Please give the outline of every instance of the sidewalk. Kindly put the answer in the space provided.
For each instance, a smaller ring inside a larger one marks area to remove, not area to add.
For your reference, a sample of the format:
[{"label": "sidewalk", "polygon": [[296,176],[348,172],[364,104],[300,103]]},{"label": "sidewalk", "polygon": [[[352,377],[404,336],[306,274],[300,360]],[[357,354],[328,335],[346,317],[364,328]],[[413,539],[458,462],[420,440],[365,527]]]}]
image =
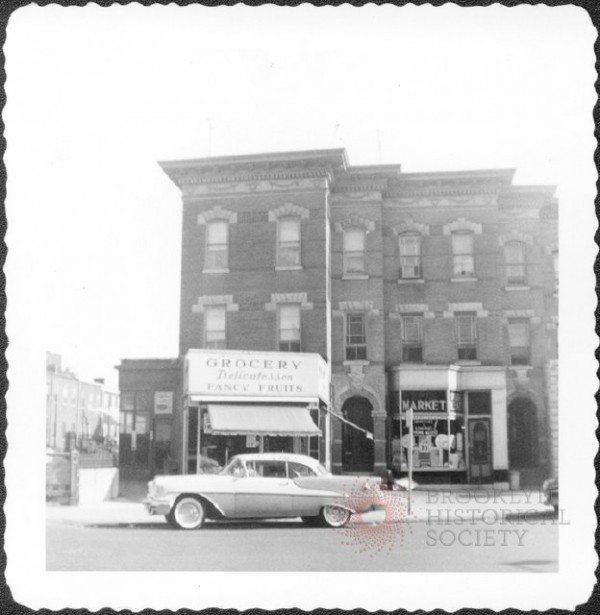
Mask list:
[{"label": "sidewalk", "polygon": [[[511,520],[522,518],[546,516],[550,517],[553,513],[552,507],[544,503],[543,493],[536,491],[512,491],[488,489],[472,489],[445,491],[427,491],[422,488],[411,492],[411,515],[407,514],[408,495],[407,491],[391,492],[384,492],[386,498],[398,498],[404,511],[401,522],[425,522],[443,524],[463,522]],[[152,516],[147,514],[141,502],[141,496],[137,500],[124,497],[115,500],[104,502],[91,506],[73,506],[47,505],[46,510],[47,523],[91,526],[164,524],[165,520],[162,516]],[[363,522],[377,522],[377,514],[368,513],[360,517]]]}]

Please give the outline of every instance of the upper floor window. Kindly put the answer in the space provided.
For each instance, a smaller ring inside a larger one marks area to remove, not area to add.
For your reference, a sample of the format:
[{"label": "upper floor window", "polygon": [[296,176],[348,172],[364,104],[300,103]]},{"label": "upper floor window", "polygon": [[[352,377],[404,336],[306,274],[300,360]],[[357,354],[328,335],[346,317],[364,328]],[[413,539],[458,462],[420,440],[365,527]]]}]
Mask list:
[{"label": "upper floor window", "polygon": [[365,230],[361,228],[349,228],[344,231],[343,240],[343,261],[344,273],[365,273]]},{"label": "upper floor window", "polygon": [[278,311],[278,339],[280,351],[295,352],[299,352],[301,349],[300,310],[300,305],[294,304],[280,304]]},{"label": "upper floor window", "polygon": [[400,274],[400,278],[405,279],[417,279],[422,277],[421,266],[421,236],[415,233],[407,234],[399,235]]},{"label": "upper floor window", "polygon": [[300,218],[294,217],[286,217],[280,219],[277,226],[277,266],[282,267],[291,267],[300,266],[301,262],[301,227]]},{"label": "upper floor window", "polygon": [[419,314],[406,314],[402,316],[401,323],[402,355],[403,362],[422,362],[422,316]]},{"label": "upper floor window", "polygon": [[366,360],[367,356],[366,347],[366,338],[365,313],[348,313],[346,317],[346,342],[345,346],[346,354],[346,360]]},{"label": "upper floor window", "polygon": [[206,248],[205,269],[226,269],[228,266],[228,222],[225,220],[212,220],[207,223],[206,228]]},{"label": "upper floor window", "polygon": [[524,244],[519,241],[512,241],[505,243],[504,250],[507,280],[508,284],[517,284],[525,282],[525,253]]},{"label": "upper floor window", "polygon": [[224,349],[226,346],[226,310],[225,306],[206,306],[204,314],[205,324],[205,334],[204,339],[206,348],[211,348]]},{"label": "upper floor window", "polygon": [[458,277],[469,277],[474,276],[474,256],[473,249],[474,245],[472,233],[464,232],[454,232],[452,236],[453,266],[453,274]]},{"label": "upper floor window", "polygon": [[508,330],[511,365],[528,365],[530,361],[530,348],[529,319],[510,319],[508,323]]},{"label": "upper floor window", "polygon": [[472,312],[456,312],[455,317],[456,337],[458,349],[458,360],[476,360],[477,356],[476,344],[477,340],[477,329],[476,325],[477,319],[476,313]]}]

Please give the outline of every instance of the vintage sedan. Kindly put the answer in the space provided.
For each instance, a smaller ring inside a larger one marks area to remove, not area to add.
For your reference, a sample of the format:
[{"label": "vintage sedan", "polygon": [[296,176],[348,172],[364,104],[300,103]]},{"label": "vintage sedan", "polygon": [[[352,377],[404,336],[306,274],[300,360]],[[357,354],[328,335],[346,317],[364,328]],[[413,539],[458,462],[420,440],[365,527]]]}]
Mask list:
[{"label": "vintage sedan", "polygon": [[[144,503],[149,514],[164,515],[172,527],[189,530],[200,528],[207,519],[300,518],[308,525],[322,525],[336,528],[344,526],[355,511],[352,502],[357,500],[357,496],[379,489],[382,478],[368,476],[334,476],[315,459],[303,455],[280,453],[237,454],[219,474],[168,475],[156,476],[148,485],[148,496]],[[363,502],[370,499],[362,497]]]}]

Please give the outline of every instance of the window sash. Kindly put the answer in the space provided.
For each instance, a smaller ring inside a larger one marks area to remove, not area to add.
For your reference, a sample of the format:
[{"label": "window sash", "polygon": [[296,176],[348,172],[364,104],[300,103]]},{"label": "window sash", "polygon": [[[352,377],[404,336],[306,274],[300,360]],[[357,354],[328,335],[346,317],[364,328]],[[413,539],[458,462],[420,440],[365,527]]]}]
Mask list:
[{"label": "window sash", "polygon": [[207,245],[226,244],[228,243],[228,222],[223,220],[214,220],[207,223]]},{"label": "window sash", "polygon": [[357,273],[364,272],[365,266],[365,231],[362,229],[349,229],[344,232],[343,241],[343,260],[345,273]]},{"label": "window sash", "polygon": [[278,243],[277,254],[277,262],[278,266],[295,266],[300,265],[300,241],[291,241],[281,242]]},{"label": "window sash", "polygon": [[452,236],[452,246],[454,255],[473,255],[473,233],[453,233]]},{"label": "window sash", "polygon": [[348,314],[346,320],[346,360],[366,360],[366,336],[365,319],[364,314]]},{"label": "window sash", "polygon": [[348,251],[344,253],[344,271],[347,273],[360,273],[364,272],[365,268],[365,258],[364,251]]},{"label": "window sash", "polygon": [[280,350],[291,350],[298,347],[298,351],[301,338],[301,332],[300,328],[301,324],[300,309],[300,305],[283,305],[279,306],[278,323],[278,334]]},{"label": "window sash", "polygon": [[205,266],[208,269],[215,269],[226,268],[228,263],[228,248],[227,244],[216,244],[207,246]]},{"label": "window sash", "polygon": [[459,254],[461,255],[454,255],[453,260],[454,268],[453,266],[453,271],[455,275],[461,276],[474,275],[474,259],[473,255]]},{"label": "window sash", "polygon": [[402,317],[401,326],[401,336],[403,344],[418,345],[420,346],[422,342],[422,325],[421,316],[415,315],[407,315]]},{"label": "window sash", "polygon": [[205,346],[209,348],[225,348],[226,342],[226,310],[225,306],[209,306],[205,308]]},{"label": "window sash", "polygon": [[476,316],[469,314],[459,314],[455,316],[456,334],[457,342],[459,347],[471,347],[475,346],[477,337],[476,334]]},{"label": "window sash", "polygon": [[421,253],[421,237],[418,235],[405,235],[399,237],[399,252],[400,256],[411,257],[420,257]]}]

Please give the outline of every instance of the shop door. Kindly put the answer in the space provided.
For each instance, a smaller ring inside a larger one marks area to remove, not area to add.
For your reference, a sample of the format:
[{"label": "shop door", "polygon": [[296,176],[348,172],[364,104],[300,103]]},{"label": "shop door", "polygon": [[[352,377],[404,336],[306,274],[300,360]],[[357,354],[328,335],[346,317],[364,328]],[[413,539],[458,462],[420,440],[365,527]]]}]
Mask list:
[{"label": "shop door", "polygon": [[[344,472],[372,472],[374,463],[374,444],[372,439],[368,439],[365,433],[346,423],[342,423],[342,468]],[[352,397],[345,402],[342,409],[343,416],[350,422],[372,434],[373,428],[372,408],[371,404],[367,399],[360,397]]]},{"label": "shop door", "polygon": [[491,429],[491,420],[488,418],[478,418],[476,419],[470,419],[468,425],[469,449],[469,472],[470,480],[476,482],[481,482],[492,477],[492,452]]}]

